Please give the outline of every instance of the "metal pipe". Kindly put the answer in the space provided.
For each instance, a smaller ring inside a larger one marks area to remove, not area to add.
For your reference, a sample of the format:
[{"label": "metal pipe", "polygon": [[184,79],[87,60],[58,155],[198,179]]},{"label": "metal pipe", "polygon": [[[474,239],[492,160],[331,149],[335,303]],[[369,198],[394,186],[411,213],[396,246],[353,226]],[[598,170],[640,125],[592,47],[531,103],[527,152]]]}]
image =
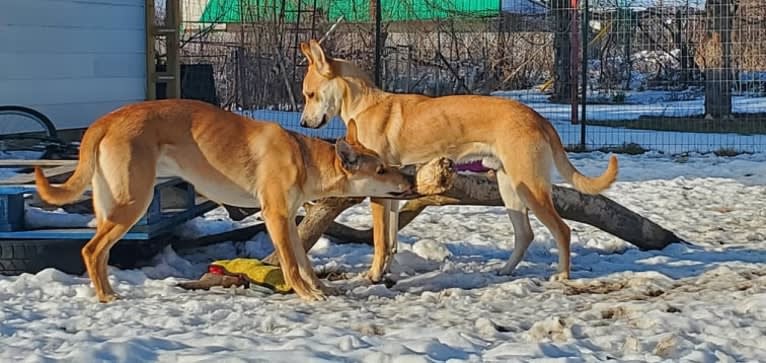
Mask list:
[{"label": "metal pipe", "polygon": [[381,64],[382,50],[383,46],[381,36],[381,0],[374,0],[375,6],[375,48],[374,71],[374,82],[377,87],[382,87],[381,82]]}]

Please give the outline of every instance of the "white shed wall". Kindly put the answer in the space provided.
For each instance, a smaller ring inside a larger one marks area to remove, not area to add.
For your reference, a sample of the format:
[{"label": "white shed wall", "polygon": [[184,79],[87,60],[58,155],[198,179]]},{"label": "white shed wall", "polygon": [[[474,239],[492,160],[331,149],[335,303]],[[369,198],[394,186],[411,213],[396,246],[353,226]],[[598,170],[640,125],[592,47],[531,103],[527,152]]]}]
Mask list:
[{"label": "white shed wall", "polygon": [[146,99],[145,0],[0,0],[0,104],[28,106],[43,112],[61,129],[86,127],[100,116],[123,104]]}]

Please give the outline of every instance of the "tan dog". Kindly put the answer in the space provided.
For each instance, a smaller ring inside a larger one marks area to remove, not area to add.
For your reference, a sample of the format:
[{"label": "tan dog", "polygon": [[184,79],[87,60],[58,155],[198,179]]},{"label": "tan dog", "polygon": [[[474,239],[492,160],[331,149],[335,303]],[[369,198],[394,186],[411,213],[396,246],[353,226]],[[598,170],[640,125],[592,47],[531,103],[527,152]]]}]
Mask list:
[{"label": "tan dog", "polygon": [[[552,275],[551,280],[568,279],[570,271],[570,229],[556,212],[551,197],[550,169],[553,165],[565,179],[581,192],[596,194],[609,187],[616,179],[618,168],[617,157],[612,156],[605,174],[595,178],[586,177],[577,171],[569,160],[557,133],[550,123],[530,107],[514,101],[495,97],[466,95],[437,97],[409,94],[392,94],[376,88],[365,74],[353,64],[345,60],[328,58],[317,42],[313,40],[300,46],[309,63],[303,84],[303,92],[306,104],[300,121],[303,127],[320,128],[337,114],[345,121],[356,119],[360,143],[380,154],[386,164],[401,165],[423,163],[437,157],[445,157],[458,161],[483,159],[485,165],[497,169],[499,189],[515,232],[515,248],[509,260],[500,270],[500,274],[510,274],[520,262],[534,237],[528,218],[529,208],[552,233],[559,249],[558,273]],[[368,276],[372,281],[380,281],[396,245],[398,201],[375,200],[372,206],[375,254]]]},{"label": "tan dog", "polygon": [[108,302],[117,298],[107,279],[107,263],[110,249],[140,219],[151,201],[156,176],[178,176],[193,184],[200,193],[215,201],[235,206],[254,208],[259,207],[278,254],[286,281],[301,298],[312,300],[321,299],[328,291],[316,276],[298,237],[295,219],[298,209],[306,202],[330,196],[404,196],[411,193],[413,186],[409,178],[397,169],[386,167],[375,153],[357,143],[354,122],[349,123],[347,140],[340,140],[335,144],[289,132],[276,124],[251,120],[203,102],[188,100],[162,100],[137,103],[120,108],[102,117],[91,125],[82,138],[77,170],[62,186],[51,186],[40,169],[36,169],[36,184],[40,197],[47,202],[59,205],[73,202],[81,196],[88,184],[93,184],[93,202],[97,225],[95,236],[83,247],[82,254],[88,274],[94,285],[99,301]]}]

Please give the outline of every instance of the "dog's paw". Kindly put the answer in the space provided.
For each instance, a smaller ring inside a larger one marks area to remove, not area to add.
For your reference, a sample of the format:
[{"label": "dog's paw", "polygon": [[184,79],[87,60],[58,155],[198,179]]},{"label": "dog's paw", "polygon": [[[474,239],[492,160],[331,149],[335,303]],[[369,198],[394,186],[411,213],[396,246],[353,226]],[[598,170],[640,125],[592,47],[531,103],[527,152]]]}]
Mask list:
[{"label": "dog's paw", "polygon": [[299,286],[292,286],[293,289],[298,296],[302,299],[306,301],[321,301],[326,300],[326,296],[322,289],[312,287],[307,284],[302,284]]},{"label": "dog's paw", "polygon": [[382,271],[377,270],[373,270],[371,269],[365,273],[364,278],[372,284],[377,284],[381,282],[383,278],[383,274]]},{"label": "dog's paw", "polygon": [[568,270],[567,272],[559,272],[555,274],[552,275],[549,279],[550,282],[553,282],[568,281],[570,278]]},{"label": "dog's paw", "polygon": [[115,293],[111,292],[113,293],[108,293],[102,294],[98,296],[98,299],[100,303],[109,303],[114,301],[120,299],[120,296]]},{"label": "dog's paw", "polygon": [[511,276],[515,270],[515,266],[505,265],[504,266],[497,270],[496,273],[497,276]]}]

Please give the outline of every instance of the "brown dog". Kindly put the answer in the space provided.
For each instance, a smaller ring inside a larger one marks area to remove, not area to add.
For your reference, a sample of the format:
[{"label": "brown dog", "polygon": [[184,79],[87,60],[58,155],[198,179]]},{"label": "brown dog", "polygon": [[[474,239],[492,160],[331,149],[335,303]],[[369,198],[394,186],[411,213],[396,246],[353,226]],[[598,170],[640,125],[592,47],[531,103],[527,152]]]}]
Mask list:
[{"label": "brown dog", "polygon": [[88,184],[93,185],[93,202],[97,225],[95,236],[83,247],[82,254],[88,274],[94,285],[99,301],[108,302],[117,298],[107,279],[107,263],[110,249],[140,219],[151,201],[156,176],[178,176],[193,184],[200,193],[217,202],[240,207],[262,208],[262,215],[279,256],[286,281],[301,298],[312,300],[321,299],[328,290],[317,277],[298,237],[295,221],[297,210],[306,202],[332,196],[352,196],[403,197],[413,189],[411,178],[394,168],[386,167],[375,153],[357,143],[354,122],[349,123],[347,139],[338,141],[335,145],[287,131],[276,124],[251,120],[203,102],[188,100],[163,100],[142,102],[122,107],[102,117],[91,125],[83,136],[77,169],[65,184],[51,187],[40,168],[36,168],[36,184],[40,197],[47,202],[59,205],[73,202],[81,196]]},{"label": "brown dog", "polygon": [[[558,134],[550,123],[530,107],[514,101],[495,97],[466,95],[437,97],[409,94],[393,94],[378,89],[360,69],[348,61],[328,58],[319,44],[313,40],[300,46],[309,63],[303,84],[303,92],[306,104],[300,121],[303,127],[320,128],[337,114],[346,122],[356,118],[360,142],[380,155],[387,164],[400,165],[423,163],[437,157],[446,157],[457,161],[483,159],[485,165],[496,168],[499,189],[515,231],[515,247],[511,258],[499,272],[508,275],[516,268],[534,237],[528,218],[529,208],[552,233],[559,249],[559,271],[551,279],[568,279],[570,270],[570,229],[556,212],[551,197],[550,169],[553,165],[565,179],[581,192],[596,194],[609,187],[616,179],[618,168],[617,158],[613,155],[604,174],[595,178],[586,177],[577,171],[569,160]],[[375,200],[372,207],[375,253],[368,277],[375,282],[380,280],[396,245],[398,201]]]}]

